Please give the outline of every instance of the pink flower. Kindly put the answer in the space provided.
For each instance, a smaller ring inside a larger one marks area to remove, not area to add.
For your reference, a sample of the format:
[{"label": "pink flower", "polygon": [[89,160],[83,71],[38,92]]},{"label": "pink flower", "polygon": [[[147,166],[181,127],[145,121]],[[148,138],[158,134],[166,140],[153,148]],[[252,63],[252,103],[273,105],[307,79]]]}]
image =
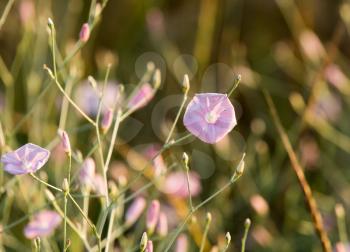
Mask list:
[{"label": "pink flower", "polygon": [[49,151],[41,147],[31,143],[29,143],[14,151],[5,154],[1,156],[1,161],[4,165],[4,170],[14,175],[25,174],[31,173],[35,172],[44,166],[48,160],[50,155]]},{"label": "pink flower", "polygon": [[90,28],[88,23],[84,23],[81,28],[79,35],[79,39],[83,42],[87,42],[90,36]]},{"label": "pink flower", "polygon": [[126,226],[130,226],[134,224],[139,218],[143,212],[146,206],[146,201],[143,197],[139,197],[137,198],[136,198],[127,210],[126,213],[125,217],[126,221],[125,222]]},{"label": "pink flower", "polygon": [[104,112],[103,117],[101,123],[101,128],[104,133],[106,133],[109,129],[112,124],[113,120],[113,110],[109,108],[110,109],[108,109]]},{"label": "pink flower", "polygon": [[[181,198],[187,198],[189,195],[187,182],[186,173],[181,171],[177,171],[169,174],[165,179],[165,180],[161,186],[161,190],[165,193],[170,194],[173,196]],[[201,191],[201,186],[199,177],[197,173],[193,171],[192,170],[189,174],[189,178],[191,195],[193,197],[198,195]]]},{"label": "pink flower", "polygon": [[237,123],[236,120],[234,108],[226,94],[210,93],[205,93],[201,94],[196,94],[187,107],[184,117],[184,125],[190,132],[201,140],[207,143],[215,143],[219,141],[234,128]]},{"label": "pink flower", "polygon": [[156,226],[159,218],[160,210],[160,204],[158,200],[153,200],[150,205],[147,212],[146,219],[146,225],[147,229],[150,234],[154,232]]},{"label": "pink flower", "polygon": [[47,210],[43,210],[36,214],[33,219],[27,225],[24,230],[24,235],[29,239],[33,239],[37,237],[43,237],[51,235],[55,229],[59,226],[62,220],[61,216],[57,213],[54,211]]},{"label": "pink flower", "polygon": [[188,242],[187,238],[185,234],[181,234],[177,239],[175,248],[175,252],[186,252],[188,248]]},{"label": "pink flower", "polygon": [[130,109],[135,109],[135,110],[143,107],[147,105],[149,101],[153,98],[154,94],[154,90],[150,84],[148,83],[144,83],[131,97],[128,103],[127,107]]},{"label": "pink flower", "polygon": [[339,242],[337,243],[336,243],[335,247],[335,251],[333,252],[350,252],[350,245],[349,243],[345,243]]},{"label": "pink flower", "polygon": [[35,13],[35,7],[33,1],[29,0],[24,0],[20,2],[19,7],[19,13],[20,19],[22,23],[22,24],[26,25],[33,17]]},{"label": "pink flower", "polygon": [[159,215],[159,218],[157,226],[157,233],[160,235],[158,236],[165,237],[168,233],[168,220],[166,214],[163,212],[162,211]]},{"label": "pink flower", "polygon": [[153,243],[150,239],[147,243],[147,245],[145,251],[146,252],[153,252]]},{"label": "pink flower", "polygon": [[95,175],[95,171],[96,167],[94,160],[92,158],[88,157],[89,158],[85,159],[79,172],[79,180],[82,185],[87,186],[92,186],[93,184],[93,179]]},{"label": "pink flower", "polygon": [[60,134],[62,146],[63,146],[63,150],[67,153],[71,153],[71,149],[70,140],[68,135],[66,131],[62,130],[60,130],[59,134]]}]

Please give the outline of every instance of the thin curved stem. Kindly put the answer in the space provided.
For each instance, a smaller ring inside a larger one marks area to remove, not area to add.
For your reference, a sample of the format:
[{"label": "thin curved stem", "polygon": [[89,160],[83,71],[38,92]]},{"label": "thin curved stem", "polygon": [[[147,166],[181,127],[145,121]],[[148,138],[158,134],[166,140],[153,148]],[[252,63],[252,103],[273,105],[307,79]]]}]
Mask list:
[{"label": "thin curved stem", "polygon": [[48,187],[57,191],[62,192],[63,192],[62,189],[61,189],[50,184],[42,180],[38,177],[32,173],[30,173],[31,176],[38,181]]}]

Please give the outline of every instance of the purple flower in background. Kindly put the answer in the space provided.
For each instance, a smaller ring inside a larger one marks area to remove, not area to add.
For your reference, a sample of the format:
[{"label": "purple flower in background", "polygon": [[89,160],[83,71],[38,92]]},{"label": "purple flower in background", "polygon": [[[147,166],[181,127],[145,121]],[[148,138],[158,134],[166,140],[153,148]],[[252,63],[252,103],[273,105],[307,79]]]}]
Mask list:
[{"label": "purple flower in background", "polygon": [[29,239],[33,239],[37,237],[43,237],[51,235],[55,229],[59,226],[62,220],[61,216],[57,213],[58,212],[47,210],[43,210],[36,214],[33,219],[26,226],[24,230],[24,235]]},{"label": "purple flower in background", "polygon": [[126,219],[125,222],[126,226],[130,226],[134,224],[136,222],[143,212],[146,206],[146,201],[143,197],[139,197],[137,198],[136,198],[127,210],[126,212],[125,219]]},{"label": "purple flower in background", "polygon": [[187,251],[188,245],[188,243],[187,238],[185,234],[181,234],[177,239],[175,248],[175,252],[183,252]]},{"label": "purple flower in background", "polygon": [[70,140],[68,135],[66,131],[62,130],[61,131],[60,129],[59,134],[61,138],[61,142],[63,147],[63,150],[67,153],[71,153],[71,149]]},{"label": "purple flower in background", "polygon": [[149,83],[145,83],[141,85],[141,86],[131,97],[127,105],[129,109],[138,109],[143,107],[147,105],[149,101],[153,98],[154,94],[154,90],[150,84]]},{"label": "purple flower in background", "polygon": [[157,144],[153,144],[146,148],[146,149],[144,152],[145,155],[147,159],[151,162],[152,162],[154,170],[154,176],[159,176],[165,173],[166,169],[166,165],[162,155],[158,154],[161,148],[161,146]]},{"label": "purple flower in background", "polygon": [[[165,180],[161,186],[161,190],[165,193],[170,194],[173,196],[180,198],[187,198],[189,195],[187,183],[186,173],[181,171],[177,171],[179,172],[173,172],[168,175],[165,179]],[[191,196],[197,196],[201,191],[201,186],[199,177],[197,173],[193,171],[189,173],[189,180],[190,186]]]},{"label": "purple flower in background", "polygon": [[337,243],[336,243],[334,252],[350,252],[350,245],[349,243],[345,243],[339,242]]},{"label": "purple flower in background", "polygon": [[160,211],[160,204],[158,200],[153,200],[150,205],[147,212],[146,219],[146,226],[149,233],[151,234],[153,233],[158,222]]},{"label": "purple flower in background", "polygon": [[[77,104],[84,112],[90,115],[96,115],[98,111],[98,106],[99,104],[100,94],[98,93],[102,92],[102,84],[97,86],[97,88],[95,88],[90,84],[86,81],[77,87],[74,97]],[[120,106],[122,102],[123,97],[120,91],[120,86],[114,82],[110,82],[106,84],[103,94],[102,101],[102,114],[108,109]]]},{"label": "purple flower in background", "polygon": [[107,195],[108,192],[106,191],[107,189],[105,182],[103,178],[100,174],[95,174],[95,176],[93,176],[92,185],[93,190],[97,193],[101,195]]},{"label": "purple flower in background", "polygon": [[226,94],[212,93],[205,93],[201,94],[196,94],[187,107],[184,117],[184,125],[190,132],[201,140],[207,143],[215,143],[219,141],[234,128],[237,123],[236,120],[234,108]]},{"label": "purple flower in background", "polygon": [[79,180],[82,185],[91,187],[92,185],[93,187],[93,178],[94,180],[96,166],[94,160],[91,158],[89,157],[85,159],[79,172]]},{"label": "purple flower in background", "polygon": [[4,165],[4,170],[14,175],[25,174],[31,173],[35,172],[44,166],[48,160],[50,153],[49,151],[41,147],[31,143],[29,143],[14,151],[5,154],[1,156],[1,161]]}]

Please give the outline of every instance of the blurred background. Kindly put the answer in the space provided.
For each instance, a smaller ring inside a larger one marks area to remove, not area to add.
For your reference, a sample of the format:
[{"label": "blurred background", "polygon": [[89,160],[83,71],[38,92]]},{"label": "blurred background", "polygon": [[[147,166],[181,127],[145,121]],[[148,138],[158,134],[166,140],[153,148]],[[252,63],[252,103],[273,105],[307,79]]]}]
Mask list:
[{"label": "blurred background", "polygon": [[[191,157],[191,168],[199,174],[203,190],[194,200],[199,203],[223,185],[231,175],[242,154],[246,152],[246,169],[244,175],[230,190],[226,191],[198,213],[197,220],[201,226],[205,226],[205,212],[210,211],[214,217],[208,238],[211,244],[223,244],[225,232],[231,231],[233,244],[229,251],[239,251],[244,228],[244,220],[249,217],[253,222],[247,241],[247,251],[321,251],[321,246],[315,232],[297,180],[271,118],[261,90],[265,88],[272,96],[283,124],[302,164],[325,222],[326,229],[334,246],[340,242],[339,227],[334,209],[336,204],[343,204],[347,214],[350,204],[350,105],[349,54],[350,2],[323,0],[176,0],[109,0],[97,22],[86,45],[66,64],[65,77],[73,96],[79,98],[79,89],[90,75],[99,81],[103,81],[108,63],[112,64],[110,82],[124,84],[126,92],[130,92],[142,77],[146,69],[147,62],[152,61],[162,74],[162,84],[157,94],[148,106],[137,112],[121,126],[120,135],[121,142],[112,159],[131,177],[135,172],[129,169],[128,148],[138,151],[150,144],[163,143],[181,102],[183,74],[189,74],[192,94],[199,92],[226,92],[232,85],[237,74],[241,74],[242,80],[232,99],[239,123],[230,134],[216,145],[210,145],[194,140],[177,147],[165,156],[168,163],[175,159],[180,160],[182,151],[186,151]],[[0,116],[3,129],[12,148],[30,141],[46,146],[55,137],[61,112],[62,97],[57,88],[51,88],[38,98],[49,79],[42,65],[52,65],[47,29],[47,18],[51,17],[57,29],[57,49],[60,53],[61,61],[74,50],[82,24],[89,21],[90,1],[76,0],[14,0],[7,17],[0,25]],[[24,212],[25,206],[23,202],[12,203],[13,212],[8,216],[4,215],[11,193],[2,186],[0,215],[3,222],[11,223]],[[84,156],[88,151],[87,144],[92,133],[85,131],[75,134],[72,141]],[[83,123],[72,108],[67,115],[67,128]],[[23,223],[7,233],[25,244],[30,244],[22,237]],[[63,175],[59,172],[46,171],[53,182],[60,181]],[[186,131],[180,119],[175,136],[181,136]],[[8,5],[9,0],[0,0],[0,14]],[[2,185],[11,178],[7,175],[1,174]],[[29,118],[22,120],[31,108],[36,104]],[[59,170],[59,162],[52,161],[52,167]],[[198,251],[193,240],[190,251]],[[9,246],[9,252],[17,249]]]}]

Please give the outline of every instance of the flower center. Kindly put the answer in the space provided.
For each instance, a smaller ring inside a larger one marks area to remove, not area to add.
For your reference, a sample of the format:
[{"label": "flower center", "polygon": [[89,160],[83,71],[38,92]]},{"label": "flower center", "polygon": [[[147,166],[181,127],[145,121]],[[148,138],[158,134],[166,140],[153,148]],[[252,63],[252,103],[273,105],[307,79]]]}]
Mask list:
[{"label": "flower center", "polygon": [[218,118],[218,114],[213,112],[213,111],[209,112],[205,115],[205,118],[206,122],[210,124],[214,124],[216,122]]}]

